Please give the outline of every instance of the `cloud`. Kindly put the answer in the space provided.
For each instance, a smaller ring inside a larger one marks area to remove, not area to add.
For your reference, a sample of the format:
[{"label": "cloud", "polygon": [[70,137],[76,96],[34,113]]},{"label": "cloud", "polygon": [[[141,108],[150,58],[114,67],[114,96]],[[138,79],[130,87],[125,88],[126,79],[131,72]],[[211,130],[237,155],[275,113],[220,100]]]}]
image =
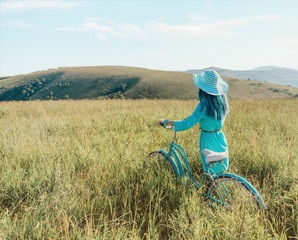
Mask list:
[{"label": "cloud", "polygon": [[296,44],[294,45],[298,46],[298,37],[287,37],[283,38],[279,38],[275,40],[276,43],[281,44],[286,44],[284,45],[289,44]]},{"label": "cloud", "polygon": [[201,12],[195,12],[197,13],[192,13],[187,16],[188,19],[196,21],[202,20],[206,20],[210,18],[210,16],[205,13]]},{"label": "cloud", "polygon": [[95,34],[97,38],[97,39],[105,41],[109,40],[108,39],[106,35],[102,33],[99,32]]},{"label": "cloud", "polygon": [[8,1],[0,2],[0,6],[1,12],[18,11],[40,10],[63,9],[67,9],[75,7],[79,5],[81,3],[78,1],[73,1],[75,2],[59,0],[50,1],[46,0],[42,1],[28,1],[24,0],[22,1]]},{"label": "cloud", "polygon": [[55,29],[58,31],[78,32],[82,32],[89,31],[94,32],[98,35],[96,36],[101,36],[100,39],[103,39],[103,35],[106,34],[119,35],[119,33],[115,32],[113,28],[109,26],[105,25],[102,25],[96,22],[92,21],[88,21],[83,23],[78,27],[73,28],[67,27],[63,27]]},{"label": "cloud", "polygon": [[287,36],[289,37],[284,37],[273,39],[270,44],[271,49],[275,49],[274,50],[275,53],[280,52],[282,51],[284,60],[287,60],[292,59],[293,62],[296,62],[293,59],[296,59],[298,55],[298,37],[296,36]]},{"label": "cloud", "polygon": [[[118,25],[109,20],[102,20],[98,18],[91,18],[87,17],[85,22],[81,24],[77,27],[69,28],[71,27],[61,27],[56,29],[56,31],[80,32],[94,32],[96,37],[101,40],[107,40],[108,36],[108,35],[112,35],[120,37],[130,36],[143,36],[144,33],[142,31],[139,27],[133,24],[125,23],[118,24]],[[103,24],[99,22],[108,22]]]},{"label": "cloud", "polygon": [[[110,35],[126,38],[147,38],[155,36],[169,36],[178,39],[195,38],[193,37],[200,38],[214,36],[238,36],[237,29],[256,22],[264,22],[273,21],[281,17],[280,16],[271,14],[273,15],[262,15],[245,18],[241,18],[225,20],[214,20],[207,22],[193,22],[185,24],[170,24],[163,20],[159,19],[156,21],[149,21],[142,25],[138,25],[130,23],[117,23],[107,20],[96,18],[87,18],[85,22],[74,28],[65,27],[57,28],[58,31],[89,31],[94,32],[98,39],[107,40]],[[195,15],[187,15],[194,18],[200,16],[200,12]],[[104,24],[100,23],[104,21]]]},{"label": "cloud", "polygon": [[133,36],[138,37],[145,36],[146,34],[146,33],[142,28],[137,26],[133,24],[127,23],[119,25],[119,30],[122,34],[120,35]]},{"label": "cloud", "polygon": [[2,27],[8,27],[19,28],[28,29],[32,29],[32,25],[26,23],[18,20],[8,20],[4,22],[1,22],[0,25]]},{"label": "cloud", "polygon": [[270,14],[268,15],[262,15],[256,16],[249,18],[248,17],[248,22],[249,20],[256,21],[272,21],[277,20],[281,18],[281,16],[276,14]]},{"label": "cloud", "polygon": [[278,48],[288,49],[293,52],[298,52],[298,37],[286,37],[282,38],[279,38],[274,40],[273,43],[278,46]]},{"label": "cloud", "polygon": [[74,28],[68,27],[63,27],[55,29],[56,31],[75,32],[94,32],[95,35],[97,39],[101,40],[106,41],[108,40],[108,36],[112,35],[116,36],[123,37],[123,32],[125,31],[117,31],[114,27],[110,20],[108,24],[101,24],[98,22],[96,22],[100,20],[97,18],[87,18],[87,21],[81,24],[77,27],[72,27]]},{"label": "cloud", "polygon": [[190,24],[176,24],[171,25],[167,23],[163,22],[159,22],[153,23],[148,27],[153,32],[160,34],[167,35],[178,38],[204,37],[215,36],[234,36],[238,33],[232,29],[234,28],[246,25],[245,24],[245,21],[237,19],[233,20],[219,21],[210,23]]},{"label": "cloud", "polygon": [[114,30],[110,27],[105,25],[101,25],[95,22],[88,22],[81,24],[80,30],[81,29],[83,31],[94,31],[108,33],[112,33],[110,34],[114,33]]},{"label": "cloud", "polygon": [[[173,24],[171,25],[165,22],[152,22],[150,28],[152,32],[167,35],[178,38],[204,37],[215,36],[237,36],[237,28],[244,27],[252,23],[257,22],[264,22],[273,21],[279,19],[281,15],[270,14],[272,15],[265,15],[255,16],[247,18],[241,18],[225,20],[214,20],[207,22],[200,23],[178,24]],[[188,18],[197,19],[209,19],[201,13],[197,13],[188,15]]]}]

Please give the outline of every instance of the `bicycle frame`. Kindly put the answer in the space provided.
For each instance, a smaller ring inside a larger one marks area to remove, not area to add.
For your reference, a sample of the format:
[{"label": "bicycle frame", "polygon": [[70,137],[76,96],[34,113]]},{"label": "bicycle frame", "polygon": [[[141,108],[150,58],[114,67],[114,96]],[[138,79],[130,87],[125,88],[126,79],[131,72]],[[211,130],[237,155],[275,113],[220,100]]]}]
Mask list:
[{"label": "bicycle frame", "polygon": [[[191,173],[191,172],[188,159],[185,151],[183,147],[175,143],[176,133],[174,127],[167,127],[163,126],[168,129],[173,129],[174,135],[174,137],[171,143],[170,148],[168,152],[162,149],[160,149],[160,153],[161,152],[165,155],[164,162],[168,159],[172,164],[175,169],[176,167],[176,172],[178,175],[179,180],[184,179],[185,179],[186,175],[184,169],[181,159],[179,155],[181,156],[185,164],[187,171],[188,176],[194,186],[199,190],[203,185],[204,184],[207,177],[208,176],[210,177],[213,182],[214,180],[213,175],[217,175],[214,173],[210,173],[208,170],[208,173],[204,173],[204,175],[201,184],[198,183],[193,177]],[[203,194],[210,198],[212,198],[211,196],[207,196],[206,194]],[[186,181],[186,185],[188,185],[187,183]]]},{"label": "bicycle frame", "polygon": [[[209,182],[212,181],[217,189],[219,194],[222,201],[218,200],[207,194],[203,193],[203,195],[217,202],[222,205],[226,205],[221,192],[218,187],[218,185],[215,180],[218,177],[222,177],[227,176],[225,177],[233,178],[245,185],[247,189],[251,190],[253,195],[255,196],[260,206],[264,209],[266,209],[266,206],[261,196],[258,192],[248,181],[241,177],[237,175],[228,173],[217,174],[212,171],[209,167],[210,163],[207,164],[207,174],[205,171],[202,181],[201,186],[193,177],[190,168],[188,159],[185,151],[183,147],[175,143],[176,133],[174,127],[167,127],[163,125],[166,129],[172,129],[174,134],[173,140],[172,141],[168,152],[162,149],[159,151],[165,155],[164,159],[164,163],[169,160],[175,169],[175,171],[178,176],[179,180],[184,179],[186,176],[182,162],[179,156],[181,156],[185,164],[187,171],[188,176],[194,186],[196,187],[197,191],[202,187],[206,180],[207,176],[209,176],[210,180]],[[229,197],[232,202],[233,202],[228,190],[223,183],[221,183]],[[185,181],[187,186],[188,186],[187,181]]]}]

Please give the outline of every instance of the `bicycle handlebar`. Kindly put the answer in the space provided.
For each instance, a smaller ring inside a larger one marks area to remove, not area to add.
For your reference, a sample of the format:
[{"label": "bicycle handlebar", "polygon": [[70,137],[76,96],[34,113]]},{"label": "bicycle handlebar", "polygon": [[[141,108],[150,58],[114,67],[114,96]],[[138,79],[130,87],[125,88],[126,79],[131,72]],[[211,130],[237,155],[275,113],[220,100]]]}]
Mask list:
[{"label": "bicycle handlebar", "polygon": [[172,129],[174,127],[172,126],[168,126],[163,123],[159,123],[159,125],[167,129]]}]

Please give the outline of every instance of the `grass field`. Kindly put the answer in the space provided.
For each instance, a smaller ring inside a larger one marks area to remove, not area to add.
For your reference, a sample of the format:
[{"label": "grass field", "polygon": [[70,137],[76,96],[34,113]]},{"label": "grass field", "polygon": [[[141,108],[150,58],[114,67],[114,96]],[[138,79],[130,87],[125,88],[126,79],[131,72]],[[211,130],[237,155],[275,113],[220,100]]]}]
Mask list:
[{"label": "grass field", "polygon": [[[298,125],[297,118],[298,101],[294,99],[277,99],[275,100],[230,101],[231,110],[223,129],[229,143],[230,165],[229,171],[247,178],[260,192],[268,207],[265,223],[256,220],[253,225],[242,221],[237,212],[228,215],[220,209],[212,209],[202,199],[200,194],[192,193],[179,183],[168,180],[167,172],[163,171],[156,173],[156,167],[145,158],[150,151],[167,148],[173,135],[157,125],[158,118],[182,119],[192,113],[198,101],[174,100],[119,100],[93,101],[89,100],[8,102],[0,102],[0,239],[210,239],[294,239],[297,234],[298,175],[297,134]],[[194,175],[199,178],[202,173],[199,151],[199,125],[190,130],[176,134],[178,143],[186,149]],[[249,216],[252,220],[256,216]]]}]

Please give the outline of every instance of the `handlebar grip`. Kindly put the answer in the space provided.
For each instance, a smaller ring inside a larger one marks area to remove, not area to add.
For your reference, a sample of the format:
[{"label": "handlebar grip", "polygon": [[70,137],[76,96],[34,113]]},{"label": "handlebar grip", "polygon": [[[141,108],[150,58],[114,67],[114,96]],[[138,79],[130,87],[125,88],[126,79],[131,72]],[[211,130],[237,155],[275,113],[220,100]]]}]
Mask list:
[{"label": "handlebar grip", "polygon": [[159,126],[165,127],[165,124],[162,122],[158,124],[161,125]]},{"label": "handlebar grip", "polygon": [[158,124],[166,129],[173,129],[173,126],[167,126],[167,125],[163,123],[160,123]]}]

